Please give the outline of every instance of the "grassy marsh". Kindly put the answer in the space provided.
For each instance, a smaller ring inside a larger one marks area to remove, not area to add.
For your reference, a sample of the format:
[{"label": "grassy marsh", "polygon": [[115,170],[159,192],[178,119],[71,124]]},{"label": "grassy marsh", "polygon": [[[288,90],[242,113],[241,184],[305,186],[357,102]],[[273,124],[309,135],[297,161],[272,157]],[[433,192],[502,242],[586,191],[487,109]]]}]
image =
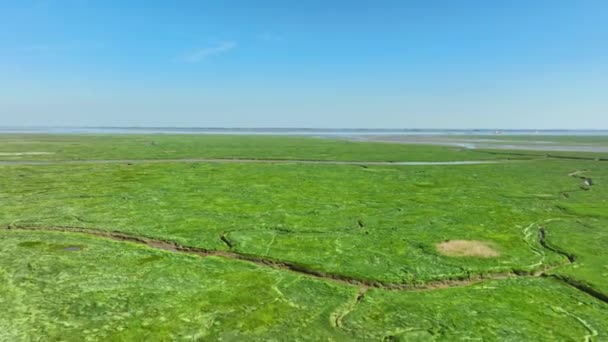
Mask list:
[{"label": "grassy marsh", "polygon": [[[14,155],[0,155],[0,159],[7,160],[72,160],[85,159],[89,160],[110,159],[157,159],[202,158],[281,159],[364,161],[440,161],[483,160],[504,158],[490,155],[480,155],[464,149],[427,146],[406,146],[395,144],[354,142],[321,138],[286,136],[177,135],[49,135],[27,134],[0,134],[0,153],[10,153]],[[46,152],[43,154],[31,154],[31,152]]]},{"label": "grassy marsh", "polygon": [[[71,233],[1,230],[1,301],[13,309],[0,317],[6,338],[28,340],[37,336],[75,340],[84,337],[123,340],[143,336],[153,339],[263,339],[303,336],[304,331],[314,331],[311,340],[392,339],[412,340],[482,338],[492,340],[538,340],[599,339],[608,335],[606,302],[571,285],[581,284],[602,295],[608,294],[608,265],[604,247],[608,241],[608,189],[608,164],[599,161],[540,159],[494,164],[417,166],[270,164],[176,163],[37,165],[0,165],[0,225],[7,227],[73,227],[117,231],[204,249],[288,263],[315,272],[378,284],[373,290],[246,262],[216,257],[201,258]],[[336,142],[329,140],[276,137],[178,137],[153,136],[164,144],[173,144],[180,157],[321,159],[330,160],[478,160],[480,154],[446,147]],[[163,158],[143,143],[152,137],[130,136],[84,138],[77,136],[11,136],[0,136],[1,151],[56,151],[53,155],[0,157],[5,160],[66,159]],[[498,252],[492,258],[442,255],[436,245],[453,240],[479,240]],[[443,282],[449,287],[416,292],[382,289],[397,284],[414,287]],[[492,277],[496,279],[451,287],[449,282]],[[593,186],[585,186],[580,178],[568,176],[578,170],[593,180]]]}]

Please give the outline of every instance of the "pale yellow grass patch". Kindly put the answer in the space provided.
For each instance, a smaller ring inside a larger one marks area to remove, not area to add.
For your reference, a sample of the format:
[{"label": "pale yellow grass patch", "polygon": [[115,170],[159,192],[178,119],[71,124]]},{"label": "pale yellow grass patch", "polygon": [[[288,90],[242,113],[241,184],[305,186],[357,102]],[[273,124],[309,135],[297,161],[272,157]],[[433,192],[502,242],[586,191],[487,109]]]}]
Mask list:
[{"label": "pale yellow grass patch", "polygon": [[449,240],[436,245],[438,251],[443,254],[448,256],[459,257],[470,256],[488,258],[497,256],[500,254],[487,243],[481,241],[469,240]]},{"label": "pale yellow grass patch", "polygon": [[45,155],[54,154],[54,152],[0,152],[0,156],[15,156],[34,155]]}]

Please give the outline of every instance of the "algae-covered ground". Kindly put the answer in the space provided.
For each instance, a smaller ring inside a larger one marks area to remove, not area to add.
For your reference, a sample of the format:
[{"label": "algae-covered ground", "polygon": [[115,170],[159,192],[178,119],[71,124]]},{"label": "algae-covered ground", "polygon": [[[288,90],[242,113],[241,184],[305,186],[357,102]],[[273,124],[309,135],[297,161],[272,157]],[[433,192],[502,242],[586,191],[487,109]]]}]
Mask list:
[{"label": "algae-covered ground", "polygon": [[[506,160],[501,155],[436,146],[359,143],[314,138],[209,136],[104,136],[0,135],[0,160],[11,161],[0,168],[0,340],[13,341],[48,340],[432,340],[608,340],[608,192],[608,162],[544,157]],[[461,165],[377,165],[365,161],[481,161],[483,155],[496,163]],[[114,160],[125,162],[34,165],[19,162],[47,160]],[[199,158],[267,159],[262,163],[191,160]],[[324,164],[288,163],[277,159],[330,161]],[[357,165],[331,164],[335,161],[358,161]],[[172,159],[156,164],[153,159]]]}]

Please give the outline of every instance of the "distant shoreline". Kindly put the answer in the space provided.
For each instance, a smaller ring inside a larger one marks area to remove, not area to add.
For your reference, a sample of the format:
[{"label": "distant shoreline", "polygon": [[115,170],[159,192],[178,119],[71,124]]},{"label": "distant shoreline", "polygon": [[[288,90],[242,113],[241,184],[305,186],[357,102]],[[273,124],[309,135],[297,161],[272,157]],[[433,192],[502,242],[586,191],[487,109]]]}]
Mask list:
[{"label": "distant shoreline", "polygon": [[573,130],[561,129],[460,129],[370,129],[362,128],[358,129],[350,128],[246,128],[194,127],[190,128],[178,127],[16,127],[0,127],[0,134],[8,133],[37,134],[227,134],[278,135],[321,136],[385,135],[410,135],[414,136],[423,135],[469,135],[473,136],[480,135],[489,136],[512,135],[527,135],[550,136],[554,135],[577,136],[608,136],[608,129],[600,129],[596,130],[590,129]]}]

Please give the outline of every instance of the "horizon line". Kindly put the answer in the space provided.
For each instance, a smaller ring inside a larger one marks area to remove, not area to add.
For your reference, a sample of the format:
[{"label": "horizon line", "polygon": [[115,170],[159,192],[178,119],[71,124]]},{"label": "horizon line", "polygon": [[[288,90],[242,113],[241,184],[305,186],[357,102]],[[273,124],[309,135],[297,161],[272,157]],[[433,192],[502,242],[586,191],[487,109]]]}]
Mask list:
[{"label": "horizon line", "polygon": [[500,131],[560,131],[608,131],[608,128],[499,128],[495,127],[487,128],[407,128],[402,127],[396,128],[377,128],[359,127],[357,128],[347,127],[270,127],[260,126],[256,127],[216,126],[107,126],[103,125],[99,126],[48,125],[14,125],[6,126],[0,125],[0,129],[158,129],[197,130],[290,130],[313,131],[330,131],[334,130],[349,131]]}]

